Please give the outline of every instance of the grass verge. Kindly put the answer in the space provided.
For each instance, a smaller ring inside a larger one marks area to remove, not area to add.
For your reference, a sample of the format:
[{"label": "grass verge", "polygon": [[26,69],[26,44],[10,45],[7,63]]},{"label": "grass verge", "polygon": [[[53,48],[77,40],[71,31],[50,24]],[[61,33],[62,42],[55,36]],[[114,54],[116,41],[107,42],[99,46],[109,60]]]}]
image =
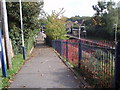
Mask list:
[{"label": "grass verge", "polygon": [[2,75],[2,71],[0,67],[0,90],[2,89],[2,78],[3,80]]},{"label": "grass verge", "polygon": [[12,61],[12,70],[7,70],[7,78],[2,77],[2,76],[1,74],[0,79],[2,79],[2,88],[8,88],[8,87],[10,84],[11,81],[12,83],[13,77],[20,69],[24,62],[24,61],[21,54],[19,54],[15,56]]}]

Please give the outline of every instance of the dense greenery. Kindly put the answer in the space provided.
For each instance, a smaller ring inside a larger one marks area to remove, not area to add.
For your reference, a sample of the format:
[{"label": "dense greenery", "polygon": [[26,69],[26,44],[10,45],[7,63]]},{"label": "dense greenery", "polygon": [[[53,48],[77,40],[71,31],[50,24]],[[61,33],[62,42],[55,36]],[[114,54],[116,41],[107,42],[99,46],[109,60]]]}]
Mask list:
[{"label": "dense greenery", "polygon": [[[120,9],[115,7],[115,3],[110,1],[108,2],[99,1],[97,5],[93,5],[93,9],[97,12],[96,13],[92,19],[93,24],[90,30],[88,30],[88,34],[92,36],[92,35],[96,37],[101,37],[105,39],[114,40],[115,30],[115,24],[118,24],[118,29],[120,26],[119,27],[120,22],[118,20],[118,15],[119,17],[118,9]],[[118,33],[117,32],[118,36],[119,36],[120,34]],[[118,37],[118,40],[120,40],[120,38]],[[119,28],[118,31],[119,32]]]},{"label": "dense greenery", "polygon": [[[24,33],[25,44],[27,49],[29,48],[27,47],[30,39],[35,37],[36,33],[39,31],[40,27],[39,16],[41,13],[43,5],[43,2],[41,1],[39,2],[22,2],[23,19]],[[20,22],[20,17],[19,2],[7,2],[8,18],[9,22],[9,26],[10,38],[11,38],[14,51],[15,55],[16,54],[21,52],[21,37]]]},{"label": "dense greenery", "polygon": [[114,38],[114,25],[116,22],[117,15],[116,14],[116,9],[114,7],[115,3],[111,2],[105,2],[99,1],[97,5],[93,5],[93,9],[97,12],[96,13],[95,15],[92,19],[95,25],[94,26],[95,31],[94,34],[99,37],[103,37],[104,38],[113,40]]},{"label": "dense greenery", "polygon": [[46,23],[46,27],[45,31],[48,38],[52,40],[56,40],[67,39],[66,34],[67,34],[66,29],[66,25],[65,27],[66,21],[65,23],[66,20],[67,19],[62,16],[60,16],[60,15],[62,11],[58,12],[60,13],[52,12],[51,17],[49,14],[47,17]]}]

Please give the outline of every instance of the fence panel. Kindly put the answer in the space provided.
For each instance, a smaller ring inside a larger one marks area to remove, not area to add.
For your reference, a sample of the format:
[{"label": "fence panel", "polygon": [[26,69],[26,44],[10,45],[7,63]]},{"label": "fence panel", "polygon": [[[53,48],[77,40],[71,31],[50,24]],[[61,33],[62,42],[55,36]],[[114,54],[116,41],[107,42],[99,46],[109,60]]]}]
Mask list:
[{"label": "fence panel", "polygon": [[82,44],[81,42],[82,54],[81,66],[80,69],[86,74],[84,74],[87,79],[88,77],[87,81],[88,79],[90,83],[90,80],[92,84],[93,83],[96,87],[100,86],[98,87],[112,87],[113,85],[114,69],[114,65],[115,51],[113,47],[109,46],[109,43],[106,41],[105,40],[103,45],[103,43],[94,42],[86,40],[81,40]]},{"label": "fence panel", "polygon": [[78,55],[79,57],[78,53],[79,55],[78,51],[78,47],[79,43],[75,42],[75,40],[68,40],[68,61],[74,65],[74,66],[78,66]]},{"label": "fence panel", "polygon": [[53,40],[52,42],[52,46],[56,51],[62,55],[62,52],[61,54],[62,50],[62,45],[61,40]]},{"label": "fence panel", "polygon": [[115,56],[115,49],[114,44],[113,42],[101,41],[94,41],[82,39],[78,40],[72,39],[74,40],[64,40],[60,41],[60,40],[54,42],[54,47],[59,54],[60,52],[62,57],[63,56],[65,58],[76,67],[78,67],[84,76],[86,77],[87,81],[88,81],[97,87],[113,87],[114,72],[115,64],[115,60],[114,62]]}]

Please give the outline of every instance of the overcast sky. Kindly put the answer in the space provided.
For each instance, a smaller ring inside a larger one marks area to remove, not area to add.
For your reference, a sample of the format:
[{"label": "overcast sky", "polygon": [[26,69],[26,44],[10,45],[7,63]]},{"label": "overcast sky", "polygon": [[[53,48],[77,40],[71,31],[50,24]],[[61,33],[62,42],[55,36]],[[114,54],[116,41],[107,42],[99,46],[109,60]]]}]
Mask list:
[{"label": "overcast sky", "polygon": [[[74,15],[85,16],[94,16],[92,15],[96,12],[92,9],[92,5],[96,5],[98,1],[99,0],[44,0],[44,8],[45,12],[48,12],[46,13],[51,14],[52,10],[60,11],[59,10],[61,9],[59,8],[64,8],[65,11],[64,16],[69,17],[76,16]],[[116,2],[120,1],[120,0],[111,0]]]}]

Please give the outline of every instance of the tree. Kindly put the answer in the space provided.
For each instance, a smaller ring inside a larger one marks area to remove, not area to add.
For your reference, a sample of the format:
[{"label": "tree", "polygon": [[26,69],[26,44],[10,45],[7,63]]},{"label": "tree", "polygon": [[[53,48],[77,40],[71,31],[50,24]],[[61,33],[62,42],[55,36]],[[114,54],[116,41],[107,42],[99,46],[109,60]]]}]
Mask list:
[{"label": "tree", "polygon": [[68,18],[67,21],[72,21],[73,22],[82,20],[81,19],[81,17],[79,16],[73,16],[75,17]]},{"label": "tree", "polygon": [[65,24],[66,24],[65,20],[66,21],[63,15],[62,16],[63,10],[61,10],[61,11],[57,13],[56,11],[52,12],[51,17],[49,14],[47,18],[46,28],[45,32],[46,32],[47,37],[53,40],[66,39],[67,38],[66,35],[67,33]]},{"label": "tree", "polygon": [[[24,12],[23,14],[23,18],[24,30],[23,28],[24,32],[23,30],[24,34],[25,42],[26,48],[29,42],[29,40],[33,39],[33,38],[38,31],[39,31],[40,27],[39,16],[41,13],[43,6],[44,2],[40,0],[40,2],[22,2],[22,11]],[[19,2],[7,2],[8,18],[9,22],[9,26],[10,38],[11,38],[14,51],[15,55],[16,54],[21,52],[21,38],[20,23],[20,17]]]},{"label": "tree", "polygon": [[[116,14],[116,9],[114,7],[115,3],[111,1],[107,2],[99,1],[97,5],[93,5],[93,10],[97,11],[96,12],[92,20],[93,20],[95,28],[95,33],[94,31],[95,35],[96,36],[97,36],[113,40],[114,38],[113,39],[114,32],[113,28],[114,29],[113,25],[115,24],[117,15]],[[105,34],[107,35],[104,35]]]},{"label": "tree", "polygon": [[100,1],[99,1],[97,5],[94,5],[92,6],[95,11],[96,11],[96,15],[101,15],[104,9],[106,9],[106,2]]}]

